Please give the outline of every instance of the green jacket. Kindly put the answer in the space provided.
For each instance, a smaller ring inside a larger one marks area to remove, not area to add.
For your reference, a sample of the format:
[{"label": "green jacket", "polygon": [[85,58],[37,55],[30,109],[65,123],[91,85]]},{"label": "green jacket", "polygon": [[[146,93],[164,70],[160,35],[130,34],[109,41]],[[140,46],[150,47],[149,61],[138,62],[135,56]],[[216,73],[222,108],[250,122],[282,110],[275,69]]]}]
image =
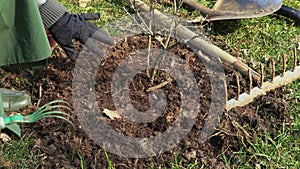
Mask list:
[{"label": "green jacket", "polygon": [[51,55],[50,46],[46,36],[45,31],[39,12],[36,0],[0,0],[0,66],[11,64],[23,63],[34,62],[39,61],[45,59]]}]

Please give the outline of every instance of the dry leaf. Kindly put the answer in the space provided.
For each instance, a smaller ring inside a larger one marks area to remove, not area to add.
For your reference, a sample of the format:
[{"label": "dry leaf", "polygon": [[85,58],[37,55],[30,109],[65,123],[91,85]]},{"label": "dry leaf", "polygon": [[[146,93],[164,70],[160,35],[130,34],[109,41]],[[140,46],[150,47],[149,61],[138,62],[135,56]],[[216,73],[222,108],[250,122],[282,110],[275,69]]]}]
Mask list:
[{"label": "dry leaf", "polygon": [[121,116],[119,112],[115,110],[115,111],[110,110],[106,109],[105,110],[104,108],[103,113],[106,115],[111,119],[116,119],[121,118]]},{"label": "dry leaf", "polygon": [[5,161],[1,156],[0,161],[1,165],[3,165],[3,166],[8,168],[12,168],[12,166],[11,161]]}]

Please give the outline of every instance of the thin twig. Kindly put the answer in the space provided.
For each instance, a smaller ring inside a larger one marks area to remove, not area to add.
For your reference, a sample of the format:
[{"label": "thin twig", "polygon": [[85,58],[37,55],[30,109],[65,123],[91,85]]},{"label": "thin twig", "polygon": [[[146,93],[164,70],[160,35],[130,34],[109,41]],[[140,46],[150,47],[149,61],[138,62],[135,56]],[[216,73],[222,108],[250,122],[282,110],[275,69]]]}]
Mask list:
[{"label": "thin twig", "polygon": [[155,77],[156,76],[159,65],[163,59],[164,57],[164,51],[163,51],[161,52],[160,52],[154,62],[154,66],[150,79],[150,83],[153,84]]},{"label": "thin twig", "polygon": [[146,32],[152,35],[153,35],[153,33],[151,29],[152,28],[149,28],[142,17],[141,17],[139,12],[137,12],[137,15],[142,22],[143,23],[139,23],[128,11],[124,6],[124,10],[129,17],[144,31],[142,32]]},{"label": "thin twig", "polygon": [[[163,43],[163,41],[159,38],[155,36],[154,38],[163,46],[164,50],[168,50],[169,48],[170,40],[172,36],[172,34],[176,24],[174,19],[173,19],[171,23],[171,28],[169,29],[169,33],[167,39],[165,43]],[[153,83],[155,76],[157,72],[158,64],[159,64],[162,59],[160,58],[157,59],[160,60],[158,63],[157,61],[154,67],[154,69],[150,78],[150,82]],[[160,57],[161,57],[161,55],[157,56]],[[174,11],[176,12],[178,11]],[[175,14],[177,13],[173,13]]]},{"label": "thin twig", "polygon": [[153,9],[153,0],[150,0],[150,13]]},{"label": "thin twig", "polygon": [[[163,59],[165,55],[169,53],[165,53],[164,49],[163,51],[160,52],[157,57],[155,61],[154,62],[154,67],[153,71],[151,75],[150,81],[151,85],[153,82],[158,69],[159,65]],[[179,43],[175,43],[173,44],[166,49],[168,51],[177,45]]]},{"label": "thin twig", "polygon": [[41,103],[42,93],[42,87],[43,86],[39,85],[39,98],[36,106],[39,107],[40,103]]},{"label": "thin twig", "polygon": [[150,71],[149,73],[150,65],[150,61],[151,49],[151,45],[152,39],[151,35],[148,35],[149,40],[148,38],[148,43],[147,58],[147,65],[146,74],[149,79],[150,77]]},{"label": "thin twig", "polygon": [[175,16],[178,10],[177,5],[177,0],[174,0],[174,14]]},{"label": "thin twig", "polygon": [[146,90],[146,92],[151,92],[157,89],[159,89],[165,86],[171,82],[173,80],[170,78],[168,78],[167,81],[165,81],[155,86],[151,87]]}]

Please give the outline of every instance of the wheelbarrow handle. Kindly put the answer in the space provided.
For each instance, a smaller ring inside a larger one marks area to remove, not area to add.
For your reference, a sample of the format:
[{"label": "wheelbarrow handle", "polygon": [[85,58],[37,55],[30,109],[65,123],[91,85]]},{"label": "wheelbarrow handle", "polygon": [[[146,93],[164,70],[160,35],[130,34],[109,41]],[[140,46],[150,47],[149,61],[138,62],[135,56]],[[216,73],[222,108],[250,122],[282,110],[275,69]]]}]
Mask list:
[{"label": "wheelbarrow handle", "polygon": [[282,6],[278,11],[277,11],[274,13],[281,15],[292,19],[296,21],[297,24],[300,24],[300,11],[297,10],[293,8],[283,5]]}]

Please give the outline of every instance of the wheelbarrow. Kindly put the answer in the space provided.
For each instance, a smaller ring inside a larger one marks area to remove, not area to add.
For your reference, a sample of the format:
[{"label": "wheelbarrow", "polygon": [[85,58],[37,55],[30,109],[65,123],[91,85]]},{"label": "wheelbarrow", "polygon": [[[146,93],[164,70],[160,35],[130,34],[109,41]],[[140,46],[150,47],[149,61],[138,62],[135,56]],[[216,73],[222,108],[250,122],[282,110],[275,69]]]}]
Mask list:
[{"label": "wheelbarrow", "polygon": [[206,18],[211,21],[220,20],[226,20],[235,19],[250,18],[259,17],[267,15],[274,13],[285,16],[292,19],[296,21],[297,24],[300,24],[300,11],[297,10],[284,5],[282,5],[282,0],[217,0],[217,1],[212,9],[206,7],[198,3],[194,0],[183,0],[183,3],[189,7],[195,10],[199,10]]}]

